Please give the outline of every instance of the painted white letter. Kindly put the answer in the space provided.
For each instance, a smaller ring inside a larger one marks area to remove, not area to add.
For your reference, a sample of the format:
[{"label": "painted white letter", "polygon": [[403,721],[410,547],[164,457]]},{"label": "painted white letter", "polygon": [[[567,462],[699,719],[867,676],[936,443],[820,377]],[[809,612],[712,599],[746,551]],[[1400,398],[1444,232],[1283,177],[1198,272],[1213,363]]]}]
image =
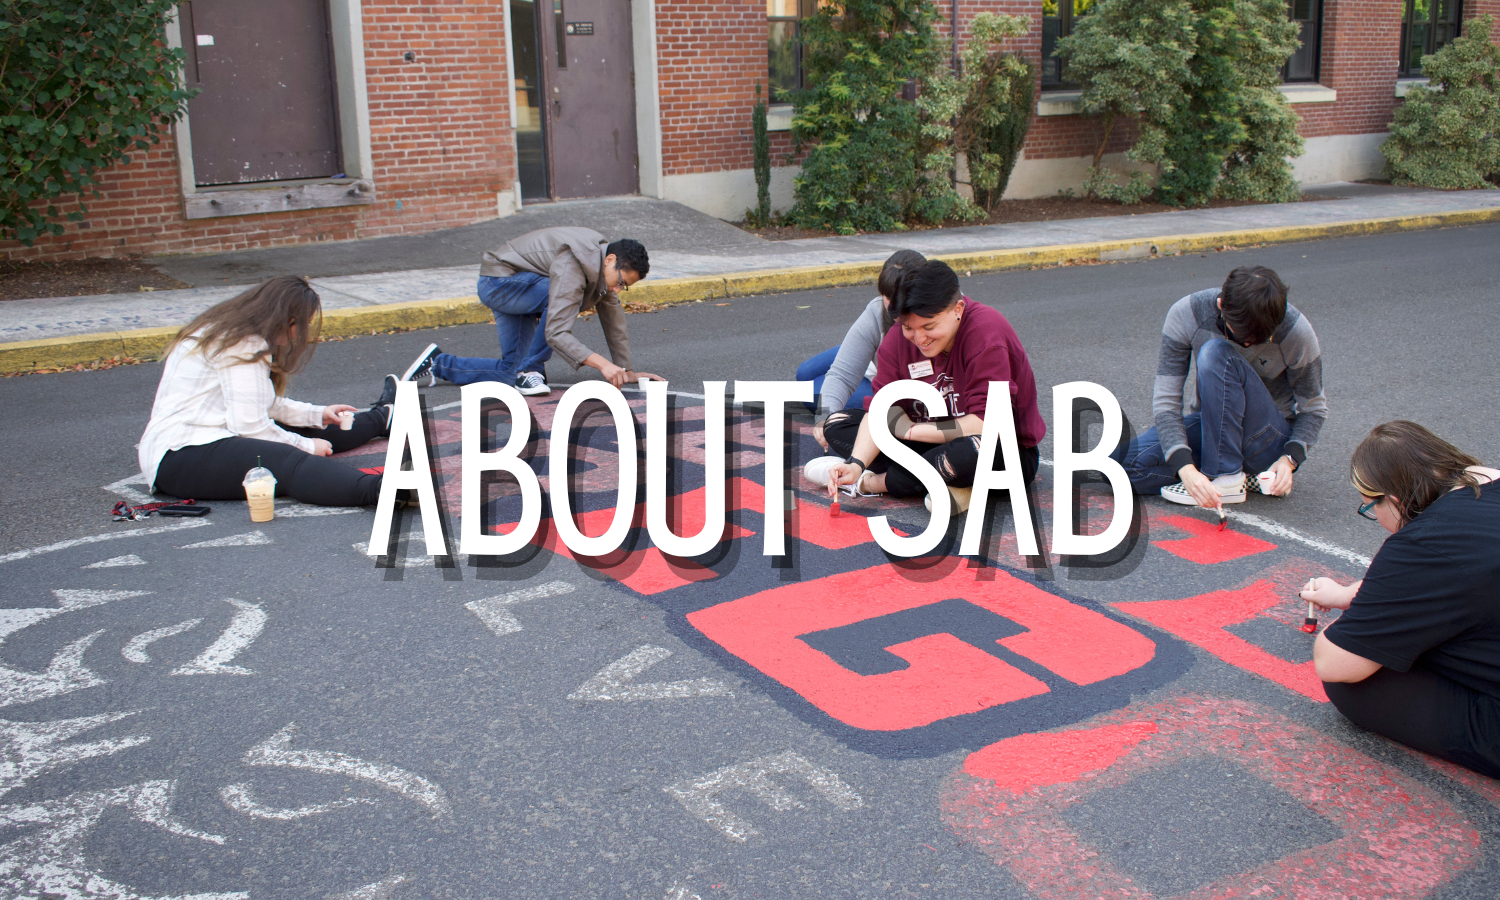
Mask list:
[{"label": "painted white letter", "polygon": [[[380,495],[367,552],[371,556],[382,556],[388,546],[396,491],[402,489],[413,490],[417,493],[426,549],[429,556],[448,555],[432,479],[416,382],[402,381],[398,385]],[[412,470],[401,471],[401,465],[408,442],[411,448]]]},{"label": "painted white letter", "polygon": [[[530,437],[531,417],[525,398],[512,386],[497,382],[478,382],[461,387],[462,508],[460,552],[475,555],[506,555],[520,550],[532,539],[539,524],[542,504],[539,480],[529,465],[518,457]],[[488,471],[504,471],[515,477],[521,491],[522,509],[519,523],[508,534],[484,534],[481,529],[484,518],[484,504],[481,492],[482,474]],[[487,453],[480,450],[483,420],[482,401],[496,398],[505,404],[510,418],[510,433],[504,448]]]},{"label": "painted white letter", "polygon": [[764,533],[763,556],[780,556],[785,554],[785,490],[783,478],[784,454],[783,449],[785,404],[791,402],[811,403],[814,395],[811,381],[776,382],[764,381],[736,381],[735,397],[737,402],[763,402],[765,406],[765,436]]},{"label": "painted white letter", "polygon": [[[1116,397],[1104,387],[1090,382],[1071,382],[1053,387],[1054,471],[1053,551],[1058,555],[1091,556],[1110,552],[1126,537],[1133,515],[1133,491],[1123,467],[1108,456],[1121,438],[1123,419]],[[1103,473],[1112,485],[1114,506],[1109,526],[1098,535],[1078,535],[1074,533],[1072,496],[1073,474],[1078,471],[1095,471]],[[1073,453],[1073,404],[1079,397],[1093,401],[1103,413],[1103,424],[1100,441],[1093,449],[1083,453]]]},{"label": "painted white letter", "polygon": [[647,396],[647,430],[646,451],[647,463],[646,520],[650,539],[662,553],[677,557],[694,557],[710,552],[721,539],[726,518],[725,441],[725,403],[726,381],[704,381],[705,476],[704,527],[696,536],[680,537],[673,533],[667,522],[667,435],[668,429],[667,382],[642,380],[640,384]]},{"label": "painted white letter", "polygon": [[940,392],[933,386],[921,381],[908,379],[890,382],[872,397],[867,418],[877,447],[889,460],[892,465],[898,465],[917,476],[932,498],[931,516],[927,527],[920,535],[902,538],[891,529],[885,516],[872,516],[868,521],[872,537],[881,548],[893,555],[911,558],[931,552],[941,541],[947,530],[951,512],[947,486],[937,471],[917,452],[901,443],[889,431],[888,411],[899,400],[918,400],[929,410],[945,410],[946,404]]},{"label": "painted white letter", "polygon": [[[619,390],[608,382],[591,380],[577,383],[565,392],[555,411],[549,449],[549,486],[552,502],[553,522],[564,544],[577,556],[601,556],[612,552],[622,544],[630,529],[634,514],[637,479],[637,451],[635,422],[627,401]],[[615,514],[608,529],[598,537],[587,537],[577,528],[571,511],[568,486],[568,464],[571,451],[570,438],[574,416],[582,403],[591,399],[603,401],[611,412],[617,434],[619,482]]]},{"label": "painted white letter", "polygon": [[[1023,478],[1008,381],[990,381],[988,389],[986,409],[970,505],[960,545],[959,555],[975,556],[981,553],[979,544],[990,490],[1008,490],[1016,530],[1018,549],[1024,556],[1035,556],[1039,554]],[[989,461],[994,458],[998,439],[1005,467],[998,473],[990,467]]]}]

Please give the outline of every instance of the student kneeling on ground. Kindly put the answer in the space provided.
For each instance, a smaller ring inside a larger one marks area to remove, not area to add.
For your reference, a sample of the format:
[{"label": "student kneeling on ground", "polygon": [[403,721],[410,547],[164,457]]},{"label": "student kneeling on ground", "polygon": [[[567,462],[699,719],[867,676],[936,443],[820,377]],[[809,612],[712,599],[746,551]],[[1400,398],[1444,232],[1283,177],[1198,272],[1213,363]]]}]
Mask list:
[{"label": "student kneeling on ground", "polygon": [[878,296],[868,302],[860,316],[850,327],[840,345],[818,354],[798,366],[795,377],[799,381],[812,381],[817,399],[817,420],[813,432],[814,439],[827,451],[828,446],[823,434],[824,423],[832,413],[848,408],[862,408],[866,400],[873,395],[872,384],[877,370],[876,357],[881,341],[895,323],[888,308],[904,273],[925,263],[927,259],[915,250],[898,250],[886,261],[877,280]]},{"label": "student kneeling on ground", "polygon": [[[323,506],[370,506],[378,501],[382,477],[323,457],[356,448],[377,437],[388,436],[397,380],[386,375],[383,393],[369,409],[361,411],[350,405],[318,406],[284,397],[289,378],[304,367],[313,354],[321,321],[321,300],[304,277],[281,275],[205,311],[183,328],[169,346],[149,422],[138,446],[139,461],[151,490],[198,500],[244,500],[243,479],[247,471],[259,465],[271,470],[277,481],[276,494]],[[340,428],[343,413],[354,413],[350,430]]]},{"label": "student kneeling on ground", "polygon": [[1300,596],[1321,607],[1346,611],[1315,640],[1314,662],[1330,700],[1346,717],[1369,730],[1492,777],[1500,777],[1500,551],[1500,470],[1483,465],[1414,422],[1396,421],[1377,426],[1354,451],[1350,478],[1363,500],[1357,512],[1391,531],[1362,580],[1344,587],[1330,578],[1312,578]]},{"label": "student kneeling on ground", "polygon": [[[1045,435],[1045,425],[1038,408],[1034,375],[1019,337],[1002,313],[962,295],[956,273],[942,261],[930,261],[904,274],[889,310],[898,325],[888,332],[879,347],[874,392],[897,379],[918,379],[938,388],[946,408],[931,411],[914,401],[901,401],[900,407],[913,424],[898,439],[921,454],[951,488],[971,488],[979,460],[978,456],[990,381],[1008,381],[1025,484],[1036,476],[1039,458],[1037,447]],[[921,497],[927,492],[915,474],[883,457],[877,450],[865,409],[837,411],[825,422],[824,433],[830,449],[839,455],[809,461],[804,474],[812,482],[859,495],[887,493],[894,497]],[[986,466],[1004,467],[998,459],[985,461]]]},{"label": "student kneeling on ground", "polygon": [[[630,352],[623,308],[618,295],[645,277],[651,268],[645,247],[629,238],[608,243],[600,233],[581,227],[555,227],[534,231],[510,241],[502,250],[484,253],[477,294],[495,316],[501,358],[461,357],[445,353],[431,343],[404,373],[401,380],[440,379],[461,385],[491,380],[516,387],[525,395],[550,394],[543,367],[555,351],[576,369],[589,365],[617,388],[643,378],[662,380],[652,373],[631,371]],[[612,360],[608,360],[585,345],[572,332],[579,315],[596,310]]]},{"label": "student kneeling on ground", "polygon": [[[1292,490],[1293,475],[1314,445],[1327,413],[1318,340],[1308,320],[1286,301],[1287,289],[1273,270],[1262,266],[1234,268],[1220,289],[1201,290],[1176,301],[1165,318],[1152,406],[1155,424],[1113,455],[1126,471],[1137,494],[1157,493],[1175,503],[1218,509],[1225,503],[1244,503],[1247,489],[1260,491],[1254,475],[1269,470],[1274,476],[1269,493],[1280,496]],[[1184,389],[1192,363],[1196,362],[1196,404],[1184,404]]]}]

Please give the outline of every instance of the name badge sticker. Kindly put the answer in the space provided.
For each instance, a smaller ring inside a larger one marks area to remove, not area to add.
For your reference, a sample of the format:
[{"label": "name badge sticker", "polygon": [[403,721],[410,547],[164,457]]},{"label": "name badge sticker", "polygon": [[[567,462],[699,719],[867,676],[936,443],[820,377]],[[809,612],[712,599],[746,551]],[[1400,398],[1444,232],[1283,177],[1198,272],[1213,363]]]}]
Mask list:
[{"label": "name badge sticker", "polygon": [[931,360],[924,360],[920,362],[909,364],[908,367],[909,377],[914,379],[932,376],[934,371]]}]

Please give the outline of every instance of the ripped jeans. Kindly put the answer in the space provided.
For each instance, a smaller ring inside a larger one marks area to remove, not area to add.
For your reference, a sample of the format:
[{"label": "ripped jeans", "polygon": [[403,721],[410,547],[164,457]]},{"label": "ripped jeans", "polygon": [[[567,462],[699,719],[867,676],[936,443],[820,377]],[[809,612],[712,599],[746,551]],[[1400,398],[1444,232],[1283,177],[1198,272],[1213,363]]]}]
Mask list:
[{"label": "ripped jeans", "polygon": [[[974,435],[939,444],[902,440],[902,444],[920,454],[940,475],[945,483],[954,487],[972,487],[979,460],[980,436]],[[862,409],[846,409],[830,415],[824,426],[824,435],[832,455],[847,457],[852,453],[861,422],[867,413]],[[870,472],[886,475],[886,492],[893,497],[923,497],[928,492],[914,473],[880,455],[869,465]],[[1029,486],[1038,472],[1039,453],[1036,447],[1021,446],[1020,451],[1023,482]],[[991,467],[997,469],[1003,467],[997,447],[995,459],[988,462]]]}]

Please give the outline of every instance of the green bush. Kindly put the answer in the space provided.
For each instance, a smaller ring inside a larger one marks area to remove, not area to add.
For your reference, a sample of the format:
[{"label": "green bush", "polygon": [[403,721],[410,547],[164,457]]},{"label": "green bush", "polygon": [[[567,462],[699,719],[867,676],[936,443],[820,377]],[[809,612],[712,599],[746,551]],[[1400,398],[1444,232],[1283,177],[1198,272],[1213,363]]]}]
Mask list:
[{"label": "green bush", "polygon": [[766,227],[770,225],[771,215],[769,188],[771,173],[767,113],[767,104],[761,96],[761,84],[757,81],[755,88],[756,101],[752,114],[753,156],[753,168],[757,189],[757,207],[753,210],[747,210],[746,222],[753,227]]},{"label": "green bush", "polygon": [[1296,117],[1279,90],[1281,67],[1297,47],[1297,26],[1287,19],[1284,0],[1103,0],[1058,46],[1071,78],[1084,84],[1079,108],[1104,119],[1105,127],[1085,189],[1091,195],[1133,204],[1152,192],[1151,178],[1138,168],[1120,175],[1100,165],[1117,119],[1137,118],[1140,135],[1126,155],[1133,163],[1157,166],[1156,197],[1177,206],[1201,206],[1216,196],[1271,201],[1294,200],[1299,194],[1287,158],[1302,153]]},{"label": "green bush", "polygon": [[844,233],[902,230],[909,218],[937,222],[964,212],[964,204],[953,189],[947,172],[930,172],[928,162],[938,143],[924,132],[919,105],[900,96],[907,81],[928,81],[944,60],[932,26],[939,16],[931,0],[833,0],[801,23],[805,71],[812,88],[788,93],[796,106],[791,129],[799,148],[810,148],[795,183],[795,204],[785,218],[795,225]]},{"label": "green bush", "polygon": [[1025,35],[1030,29],[1031,19],[985,12],[976,16],[971,25],[971,37],[961,54],[960,76],[943,70],[925,84],[919,104],[926,116],[925,133],[940,145],[927,156],[926,168],[931,172],[945,171],[952,165],[955,153],[964,153],[976,203],[985,210],[992,210],[1003,195],[1029,129],[1035,77],[1034,67],[1016,55],[990,49],[1008,38]]},{"label": "green bush", "polygon": [[1422,57],[1422,69],[1433,87],[1414,87],[1395,113],[1390,135],[1381,148],[1387,160],[1387,173],[1394,184],[1426,186],[1443,189],[1476,189],[1490,186],[1485,179],[1500,176],[1500,50],[1490,40],[1495,18],[1488,15],[1465,22],[1464,34],[1433,55]]},{"label": "green bush", "polygon": [[[178,77],[184,58],[181,50],[163,46],[163,29],[174,7],[170,0],[9,0],[0,23],[0,120],[4,141],[0,178],[0,236],[17,239],[30,246],[39,235],[63,233],[55,200],[92,189],[97,193],[95,174],[117,163],[128,163],[130,149],[145,150],[159,141],[166,126],[181,115],[192,93],[181,86]],[[80,220],[84,209],[66,215],[67,220]]]}]

